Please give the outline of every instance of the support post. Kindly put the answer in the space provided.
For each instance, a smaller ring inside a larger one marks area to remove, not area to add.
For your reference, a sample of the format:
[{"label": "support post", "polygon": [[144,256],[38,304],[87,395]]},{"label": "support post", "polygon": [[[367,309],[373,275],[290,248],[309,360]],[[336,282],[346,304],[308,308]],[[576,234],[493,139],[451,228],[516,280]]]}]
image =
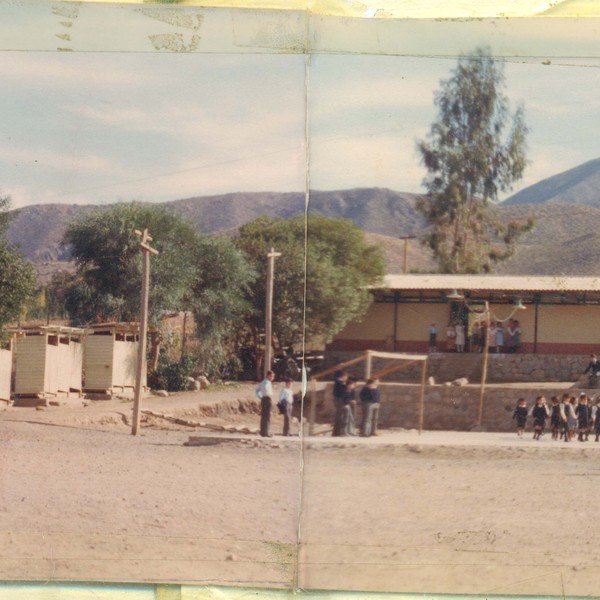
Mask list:
[{"label": "support post", "polygon": [[142,232],[136,230],[135,233],[141,237],[140,247],[142,252],[143,264],[140,315],[140,323],[135,386],[132,425],[132,435],[137,435],[140,423],[141,401],[143,390],[143,378],[145,369],[146,355],[149,286],[150,276],[150,253],[158,254],[158,251],[150,247],[149,243],[152,239],[147,229]]},{"label": "support post", "polygon": [[317,391],[316,380],[313,376],[310,381],[310,394],[309,417],[309,428],[308,432],[309,436],[314,435],[314,427],[316,416],[316,411]]},{"label": "support post", "polygon": [[371,377],[372,367],[372,351],[367,349],[366,356],[365,378],[365,381],[369,379]]},{"label": "support post", "polygon": [[418,434],[420,435],[423,429],[424,413],[424,400],[425,384],[428,365],[428,359],[425,359],[422,364],[421,383],[420,397],[419,406],[419,413]]},{"label": "support post", "polygon": [[282,254],[274,251],[272,247],[270,251],[267,255],[268,261],[267,269],[266,296],[265,327],[265,350],[264,371],[263,375],[266,379],[267,372],[271,369],[272,357],[272,314],[273,292],[274,266],[274,259]]},{"label": "support post", "polygon": [[489,351],[489,340],[490,318],[489,301],[485,301],[485,312],[486,334],[484,338],[483,363],[481,379],[480,393],[477,422],[478,426],[482,426],[482,420],[484,403],[485,387],[487,379],[487,375]]}]

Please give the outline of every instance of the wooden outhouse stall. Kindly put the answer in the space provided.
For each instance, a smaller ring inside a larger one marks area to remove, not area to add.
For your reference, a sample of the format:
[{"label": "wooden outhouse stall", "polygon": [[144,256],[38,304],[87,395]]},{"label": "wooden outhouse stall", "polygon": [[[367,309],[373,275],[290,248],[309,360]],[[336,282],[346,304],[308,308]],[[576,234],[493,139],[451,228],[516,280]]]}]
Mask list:
[{"label": "wooden outhouse stall", "polygon": [[[132,393],[135,385],[136,367],[139,342],[139,323],[105,323],[90,327],[86,334],[85,340],[84,389],[87,393],[95,393],[112,394],[116,392],[125,393]],[[145,378],[141,385],[145,385]]]},{"label": "wooden outhouse stall", "polygon": [[83,329],[51,325],[25,328],[19,330],[16,340],[16,356],[15,395],[44,398],[72,392],[82,392],[83,344]]},{"label": "wooden outhouse stall", "polygon": [[0,399],[9,403],[11,396],[11,381],[12,371],[13,349],[12,339],[0,348]]}]

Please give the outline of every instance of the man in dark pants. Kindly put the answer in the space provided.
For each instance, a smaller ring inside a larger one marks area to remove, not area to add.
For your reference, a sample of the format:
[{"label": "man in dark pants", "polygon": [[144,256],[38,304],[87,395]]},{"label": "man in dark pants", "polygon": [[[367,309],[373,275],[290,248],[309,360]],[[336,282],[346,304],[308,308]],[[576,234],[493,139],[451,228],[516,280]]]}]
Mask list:
[{"label": "man in dark pants", "polygon": [[346,410],[346,384],[348,377],[347,372],[338,370],[333,388],[333,396],[335,411],[332,436],[338,436],[343,435],[345,429],[346,421],[345,422]]},{"label": "man in dark pants", "polygon": [[362,405],[362,414],[363,416],[361,430],[361,435],[365,437],[373,435],[377,435],[378,415],[379,411],[380,393],[378,387],[378,379],[369,379],[363,388],[360,393],[360,398]]},{"label": "man in dark pants", "polygon": [[273,393],[272,382],[274,378],[274,374],[272,370],[267,371],[265,379],[261,383],[256,390],[256,395],[260,399],[261,403],[260,435],[264,437],[272,437],[269,432],[270,419]]}]

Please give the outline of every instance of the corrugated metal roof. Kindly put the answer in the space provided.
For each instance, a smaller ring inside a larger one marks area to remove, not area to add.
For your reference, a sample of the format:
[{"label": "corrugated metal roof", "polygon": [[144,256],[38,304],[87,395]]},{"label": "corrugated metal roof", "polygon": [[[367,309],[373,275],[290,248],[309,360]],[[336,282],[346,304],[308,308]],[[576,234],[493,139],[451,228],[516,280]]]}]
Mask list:
[{"label": "corrugated metal roof", "polygon": [[382,284],[373,286],[372,289],[412,290],[467,290],[474,291],[478,290],[501,291],[547,291],[558,292],[581,291],[600,291],[600,278],[596,277],[531,276],[468,275],[410,274],[390,275],[385,276]]}]

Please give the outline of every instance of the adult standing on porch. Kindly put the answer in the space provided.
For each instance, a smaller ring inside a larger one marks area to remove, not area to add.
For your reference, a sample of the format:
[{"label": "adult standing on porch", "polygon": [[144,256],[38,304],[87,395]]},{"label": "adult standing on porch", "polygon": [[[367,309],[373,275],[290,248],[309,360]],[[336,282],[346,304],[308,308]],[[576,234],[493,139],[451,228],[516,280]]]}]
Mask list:
[{"label": "adult standing on porch", "polygon": [[269,430],[273,392],[272,383],[274,376],[273,371],[269,370],[266,374],[265,378],[261,383],[256,390],[256,395],[260,400],[261,404],[260,435],[263,437],[271,437]]},{"label": "adult standing on porch", "polygon": [[455,326],[455,330],[456,338],[455,336],[456,344],[456,352],[464,352],[465,340],[465,329],[464,325],[459,321]]}]

